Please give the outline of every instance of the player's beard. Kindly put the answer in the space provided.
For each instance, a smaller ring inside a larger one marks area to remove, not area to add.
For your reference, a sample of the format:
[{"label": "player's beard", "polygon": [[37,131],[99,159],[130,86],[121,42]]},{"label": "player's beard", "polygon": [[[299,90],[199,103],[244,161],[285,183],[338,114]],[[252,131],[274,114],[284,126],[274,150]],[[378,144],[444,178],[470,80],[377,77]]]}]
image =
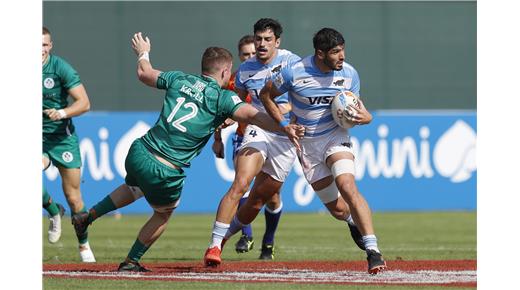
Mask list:
[{"label": "player's beard", "polygon": [[339,62],[339,61],[336,62],[332,60],[327,57],[325,57],[323,62],[329,69],[338,71],[342,70],[343,62],[344,61]]}]

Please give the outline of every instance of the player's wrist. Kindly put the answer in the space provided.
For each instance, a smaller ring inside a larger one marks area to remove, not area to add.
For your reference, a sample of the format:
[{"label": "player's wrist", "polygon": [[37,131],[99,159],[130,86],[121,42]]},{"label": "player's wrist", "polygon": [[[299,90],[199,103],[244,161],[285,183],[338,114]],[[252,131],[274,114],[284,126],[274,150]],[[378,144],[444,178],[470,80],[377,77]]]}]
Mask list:
[{"label": "player's wrist", "polygon": [[60,119],[64,119],[67,118],[67,114],[64,109],[59,109],[61,110],[57,110],[58,115],[59,113]]},{"label": "player's wrist", "polygon": [[279,124],[280,127],[284,128],[289,125],[289,121],[285,119],[284,119],[280,121]]},{"label": "player's wrist", "polygon": [[140,53],[138,58],[138,62],[142,60],[147,60],[148,62],[150,61],[149,56],[149,52],[147,51],[142,52]]}]

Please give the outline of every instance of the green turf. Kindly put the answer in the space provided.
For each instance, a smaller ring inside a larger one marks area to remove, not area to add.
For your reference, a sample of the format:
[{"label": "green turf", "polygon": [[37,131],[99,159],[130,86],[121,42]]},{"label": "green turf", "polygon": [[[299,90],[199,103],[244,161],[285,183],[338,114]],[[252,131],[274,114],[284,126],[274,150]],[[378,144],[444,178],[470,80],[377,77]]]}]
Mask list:
[{"label": "green turf", "polygon": [[[429,212],[427,213],[375,213],[373,217],[379,244],[384,256],[389,260],[399,259],[406,260],[431,259],[476,259],[476,212]],[[276,259],[280,261],[301,260],[365,260],[365,254],[357,248],[351,239],[346,224],[335,220],[327,214],[303,214],[287,213],[282,216],[276,238]],[[214,214],[195,215],[179,214],[173,216],[167,230],[145,255],[142,260],[144,264],[156,262],[201,261],[209,241]],[[91,246],[98,262],[117,263],[123,260],[134,241],[140,228],[146,220],[147,216],[124,215],[120,220],[110,216],[101,217],[89,229]],[[68,217],[63,220],[63,234],[59,243],[51,245],[46,241],[47,219],[43,219],[43,263],[75,263],[80,261],[73,229]],[[149,282],[111,281],[101,281],[93,283],[78,282],[74,279],[57,279],[43,278],[46,289],[104,289],[119,288],[134,289],[146,287],[153,289],[167,289],[149,285],[160,285]],[[233,250],[233,244],[238,238],[238,234],[229,241],[222,258],[226,261],[257,260],[265,221],[261,215],[259,220],[254,223],[255,249],[251,252],[238,255]],[[236,288],[230,283],[192,283],[185,285],[194,285],[194,289],[202,289],[208,285],[214,289],[254,289],[262,285],[236,284]],[[283,284],[290,289],[299,289],[302,285]],[[178,282],[173,282],[180,288],[185,288]],[[412,289],[391,287],[387,289]],[[319,289],[331,289],[329,285]],[[84,287],[76,286],[80,283]],[[218,285],[223,288],[214,288]]]},{"label": "green turf", "polygon": [[180,282],[148,281],[145,282],[128,280],[124,281],[102,280],[79,279],[45,278],[43,283],[44,289],[61,290],[78,290],[85,289],[108,290],[118,289],[131,290],[141,290],[152,289],[156,290],[167,289],[180,289],[209,290],[248,289],[269,290],[273,289],[282,290],[287,289],[296,290],[300,289],[317,290],[323,289],[372,290],[376,289],[397,290],[463,290],[469,288],[463,287],[425,286],[389,286],[355,285],[338,285],[316,284],[309,285],[282,283],[275,284],[269,283],[215,283],[193,282]]}]

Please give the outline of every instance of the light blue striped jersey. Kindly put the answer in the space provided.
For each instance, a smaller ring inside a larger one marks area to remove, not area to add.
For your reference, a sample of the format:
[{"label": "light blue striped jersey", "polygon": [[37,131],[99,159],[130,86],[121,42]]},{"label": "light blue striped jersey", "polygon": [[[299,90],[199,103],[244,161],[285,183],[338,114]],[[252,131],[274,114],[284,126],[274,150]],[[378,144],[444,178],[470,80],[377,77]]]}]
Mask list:
[{"label": "light blue striped jersey", "polygon": [[311,55],[283,69],[277,74],[272,76],[273,83],[281,93],[289,93],[289,100],[292,105],[292,112],[297,118],[297,122],[306,127],[306,136],[314,137],[323,135],[337,128],[338,126],[333,119],[330,107],[332,100],[337,93],[345,90],[350,91],[359,96],[360,83],[357,71],[349,64],[344,62],[342,70],[325,73],[321,72],[314,62],[314,55]]},{"label": "light blue striped jersey", "polygon": [[[235,81],[235,87],[247,92],[250,94],[252,101],[252,105],[261,112],[266,112],[264,107],[259,98],[259,93],[271,76],[279,72],[284,68],[300,60],[301,58],[295,54],[285,49],[278,49],[275,57],[269,64],[264,64],[255,57],[253,57],[243,62],[240,66],[236,74]],[[276,103],[288,103],[288,94],[283,94],[275,99]]]}]

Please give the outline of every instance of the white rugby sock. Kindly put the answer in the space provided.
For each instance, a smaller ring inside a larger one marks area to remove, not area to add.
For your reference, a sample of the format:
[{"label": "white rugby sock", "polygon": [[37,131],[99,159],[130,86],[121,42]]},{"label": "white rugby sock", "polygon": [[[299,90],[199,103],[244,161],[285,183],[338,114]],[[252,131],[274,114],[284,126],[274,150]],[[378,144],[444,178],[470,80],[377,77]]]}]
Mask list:
[{"label": "white rugby sock", "polygon": [[379,253],[381,253],[380,252],[379,248],[378,250],[377,239],[375,235],[367,235],[362,237],[364,245],[367,250],[373,250]]},{"label": "white rugby sock", "polygon": [[212,233],[212,240],[209,246],[209,248],[215,247],[215,246],[221,249],[221,244],[224,237],[226,233],[230,226],[231,225],[227,224],[221,222],[215,221]]},{"label": "white rugby sock", "polygon": [[352,217],[352,215],[349,215],[345,220],[347,223],[353,226],[355,226],[355,223]]},{"label": "white rugby sock", "polygon": [[275,209],[270,209],[266,204],[265,209],[266,211],[274,215],[275,214],[277,214],[282,210],[283,206],[283,202],[280,202],[280,203],[279,207]]}]

